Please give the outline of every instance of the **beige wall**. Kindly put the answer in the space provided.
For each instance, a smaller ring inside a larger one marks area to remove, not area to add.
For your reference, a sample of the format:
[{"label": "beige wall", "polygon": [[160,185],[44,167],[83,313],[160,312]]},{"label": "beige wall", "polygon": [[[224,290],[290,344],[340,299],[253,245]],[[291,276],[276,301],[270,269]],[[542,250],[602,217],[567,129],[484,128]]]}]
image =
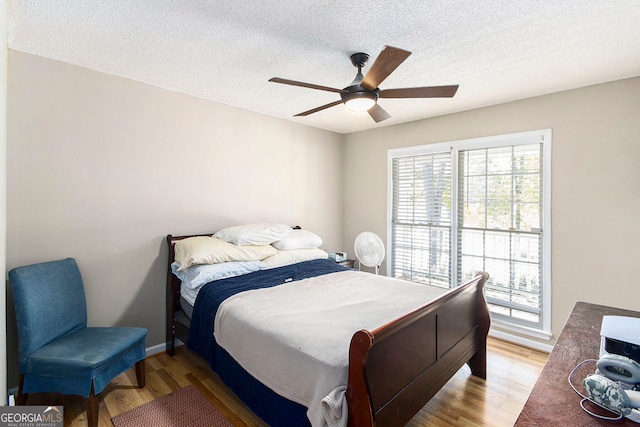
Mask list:
[{"label": "beige wall", "polygon": [[553,132],[552,173],[552,329],[555,341],[576,301],[583,301],[640,310],[640,295],[635,278],[640,255],[640,78],[629,79],[431,119],[347,135],[345,139],[344,174],[345,183],[344,246],[352,242],[358,233],[366,229],[379,233],[386,243],[387,149],[550,128]]},{"label": "beige wall", "polygon": [[[352,255],[355,236],[363,230],[376,231],[386,242],[387,149],[548,128],[553,130],[552,225],[553,229],[552,296],[552,328],[556,337],[577,299],[640,310],[640,297],[631,278],[639,256],[640,168],[640,77],[431,119],[342,136],[10,50],[8,88],[7,267],[70,256],[76,257],[85,278],[91,325],[140,325],[149,328],[148,347],[164,342],[165,235],[211,231],[227,225],[264,220],[299,224],[322,235],[327,251],[346,250]],[[10,331],[8,357],[15,353],[15,332]]]},{"label": "beige wall", "polygon": [[[7,125],[7,34],[6,30],[7,26],[7,5],[5,1],[0,4],[0,19],[3,24],[0,28],[0,273],[4,278],[6,263],[6,147]],[[5,405],[7,402],[7,391],[5,386],[7,382],[6,307],[6,282],[2,281],[0,288],[0,385],[0,405]]]},{"label": "beige wall", "polygon": [[[76,258],[85,281],[90,325],[133,325],[149,328],[147,347],[164,343],[165,301],[166,235],[214,231],[225,226],[257,221],[274,221],[300,225],[323,236],[325,250],[338,251],[342,240],[341,153],[340,135],[192,97],[19,52],[9,50],[8,91],[8,204],[7,269],[21,265],[72,256]],[[8,341],[8,353],[15,353],[15,336]]]}]

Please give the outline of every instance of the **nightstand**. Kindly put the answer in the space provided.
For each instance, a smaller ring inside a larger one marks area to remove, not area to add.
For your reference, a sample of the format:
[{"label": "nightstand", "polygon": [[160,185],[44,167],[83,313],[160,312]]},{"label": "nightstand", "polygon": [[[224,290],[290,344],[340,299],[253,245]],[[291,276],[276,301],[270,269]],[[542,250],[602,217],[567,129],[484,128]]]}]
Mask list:
[{"label": "nightstand", "polygon": [[337,263],[340,265],[350,268],[354,268],[354,266],[355,260],[349,259],[344,260]]}]

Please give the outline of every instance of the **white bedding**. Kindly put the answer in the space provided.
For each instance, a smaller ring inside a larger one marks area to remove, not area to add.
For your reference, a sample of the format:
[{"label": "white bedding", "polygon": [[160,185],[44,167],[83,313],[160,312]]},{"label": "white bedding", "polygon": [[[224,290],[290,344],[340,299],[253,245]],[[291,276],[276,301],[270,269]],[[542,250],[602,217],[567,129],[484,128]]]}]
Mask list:
[{"label": "white bedding", "polygon": [[180,295],[193,307],[195,304],[195,300],[196,300],[199,289],[191,289],[184,286],[181,286],[180,291]]},{"label": "white bedding", "polygon": [[307,414],[313,427],[346,426],[347,416],[344,397],[348,376],[348,353],[351,337],[360,329],[372,330],[430,301],[448,290],[352,270],[334,273],[268,288],[243,292],[227,299],[220,306],[215,319],[214,332],[216,340],[246,371],[279,394],[308,408]]}]

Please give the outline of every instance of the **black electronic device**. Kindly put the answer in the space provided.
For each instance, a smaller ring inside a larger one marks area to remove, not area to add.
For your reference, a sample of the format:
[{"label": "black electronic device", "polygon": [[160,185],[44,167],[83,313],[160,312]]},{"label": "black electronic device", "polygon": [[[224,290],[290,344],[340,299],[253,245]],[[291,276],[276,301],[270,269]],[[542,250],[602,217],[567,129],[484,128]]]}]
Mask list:
[{"label": "black electronic device", "polygon": [[639,363],[640,363],[640,345],[635,344],[608,337],[604,337],[604,349],[607,353],[621,355],[625,356]]}]

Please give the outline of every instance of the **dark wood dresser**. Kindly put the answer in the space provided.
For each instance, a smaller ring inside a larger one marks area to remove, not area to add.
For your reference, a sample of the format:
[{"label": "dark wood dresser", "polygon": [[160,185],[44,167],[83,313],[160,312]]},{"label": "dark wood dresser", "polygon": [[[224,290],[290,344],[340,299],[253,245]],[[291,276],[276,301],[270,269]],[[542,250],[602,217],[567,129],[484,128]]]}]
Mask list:
[{"label": "dark wood dresser", "polygon": [[[562,331],[528,399],[515,424],[519,427],[558,426],[638,426],[638,424],[626,419],[615,422],[598,419],[587,414],[580,406],[580,398],[569,385],[568,376],[575,366],[585,359],[599,359],[601,339],[600,332],[603,315],[636,317],[640,318],[640,312],[581,302],[577,302]],[[582,380],[596,370],[595,363],[586,363],[576,372],[572,383],[582,392]],[[603,415],[612,416],[614,415],[601,411]]]}]

